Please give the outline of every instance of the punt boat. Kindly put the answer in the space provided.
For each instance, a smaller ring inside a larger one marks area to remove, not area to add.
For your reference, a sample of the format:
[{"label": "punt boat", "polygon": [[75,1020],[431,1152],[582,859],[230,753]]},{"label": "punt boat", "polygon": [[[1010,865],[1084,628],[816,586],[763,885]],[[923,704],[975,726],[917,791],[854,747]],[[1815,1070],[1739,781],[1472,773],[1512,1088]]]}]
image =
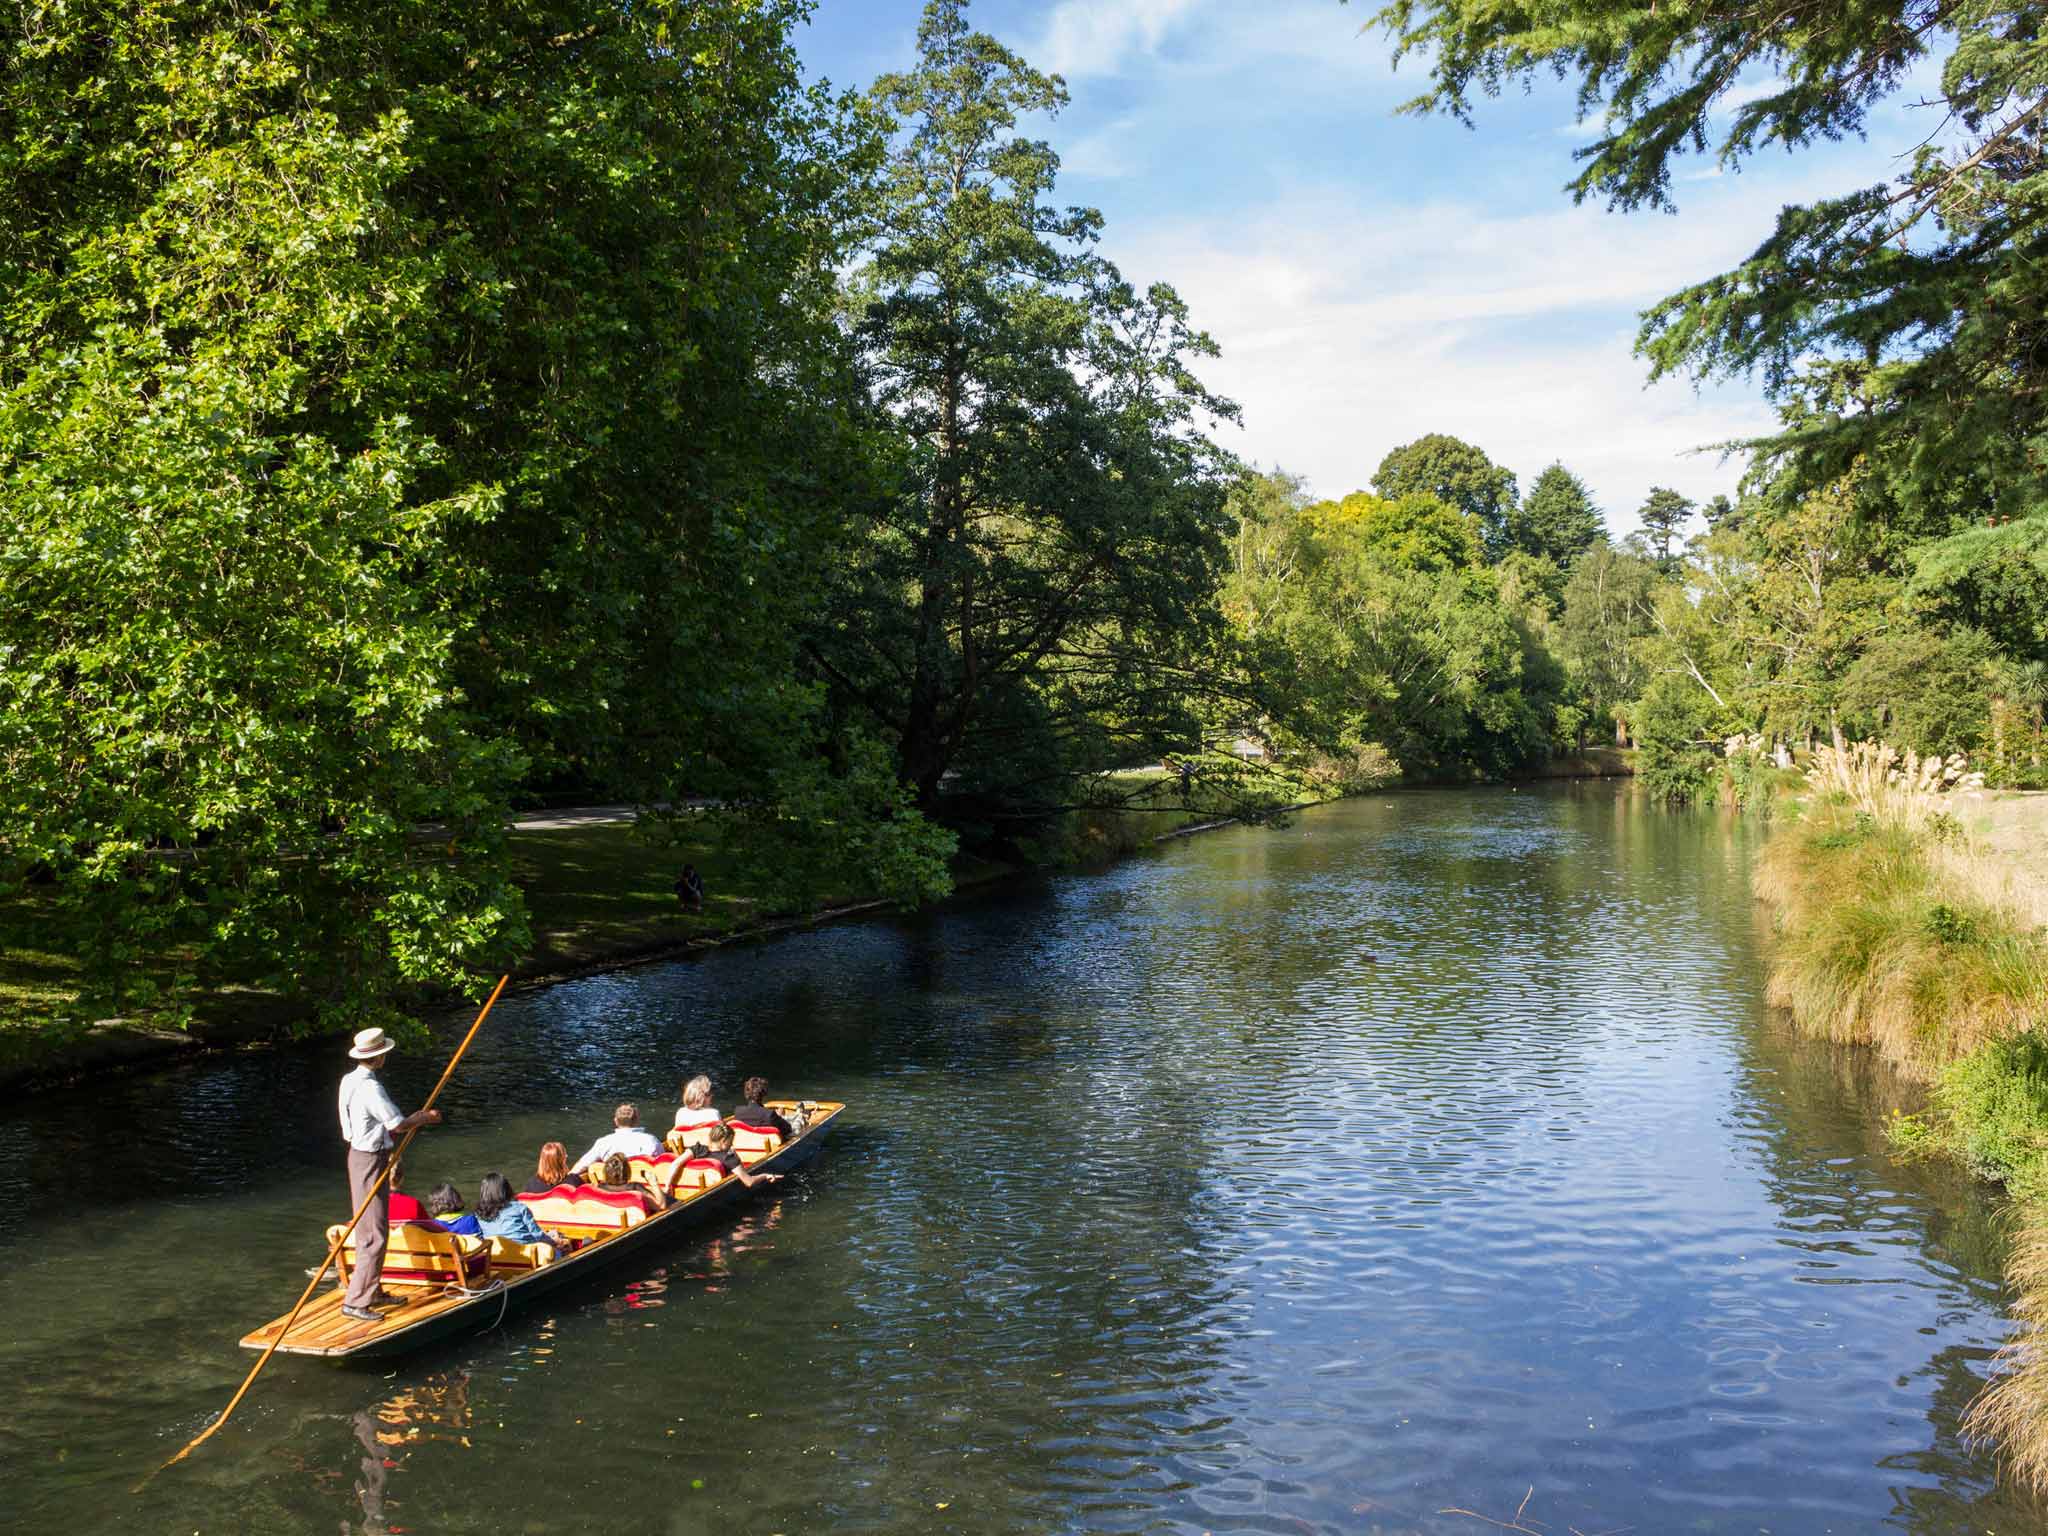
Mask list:
[{"label": "punt boat", "polygon": [[[643,1217],[637,1200],[593,1186],[522,1198],[544,1228],[575,1238],[572,1248],[469,1238],[393,1224],[381,1283],[392,1299],[375,1322],[348,1319],[340,1312],[353,1248],[343,1250],[341,1283],[309,1300],[287,1332],[283,1316],[241,1338],[243,1348],[265,1350],[276,1338],[278,1351],[332,1358],[379,1358],[399,1354],[474,1329],[494,1327],[511,1309],[674,1239],[738,1207],[751,1193],[736,1176],[721,1177],[700,1161],[667,1156],[634,1162],[635,1180],[661,1189],[673,1202]],[[771,1101],[769,1106],[792,1118],[800,1110],[807,1120],[794,1138],[754,1134],[735,1124],[736,1149],[750,1174],[783,1173],[808,1161],[845,1105],[837,1102]]]}]

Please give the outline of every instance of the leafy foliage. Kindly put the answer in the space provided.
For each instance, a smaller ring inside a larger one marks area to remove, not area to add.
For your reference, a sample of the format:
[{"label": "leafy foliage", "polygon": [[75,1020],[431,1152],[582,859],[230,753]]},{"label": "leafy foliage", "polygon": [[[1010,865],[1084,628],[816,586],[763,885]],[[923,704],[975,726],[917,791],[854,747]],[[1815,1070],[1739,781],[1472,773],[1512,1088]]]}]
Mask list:
[{"label": "leafy foliage", "polygon": [[1515,476],[1473,445],[1444,434],[1430,434],[1394,449],[1384,457],[1371,479],[1372,488],[1383,497],[1396,500],[1416,493],[1428,496],[1474,519],[1487,557],[1497,559],[1514,546],[1513,531],[1518,512]]},{"label": "leafy foliage", "polygon": [[115,1009],[230,978],[315,997],[336,1017],[382,1015],[400,983],[466,984],[524,939],[520,902],[506,875],[501,830],[511,787],[537,776],[649,797],[787,770],[818,699],[794,671],[793,625],[837,539],[827,487],[861,465],[849,359],[831,322],[832,276],[865,162],[860,121],[800,86],[786,36],[794,4],[476,7],[89,2],[29,8],[4,42],[6,232],[0,235],[0,447],[10,514],[0,526],[1,875],[46,878],[89,964],[91,1005]]},{"label": "leafy foliage", "polygon": [[1065,88],[967,24],[958,0],[933,0],[919,28],[919,67],[877,81],[871,102],[893,127],[875,240],[855,284],[863,360],[889,440],[893,477],[866,509],[860,542],[812,636],[810,652],[836,703],[889,743],[919,808],[1000,820],[1049,814],[1080,778],[1106,768],[1199,749],[1231,687],[1215,593],[1230,524],[1223,508],[1234,468],[1204,433],[1235,410],[1201,386],[1192,366],[1216,350],[1169,286],[1138,290],[1095,250],[1099,214],[1050,204],[1058,161],[1046,144],[1017,135],[1018,120],[1062,108]]}]

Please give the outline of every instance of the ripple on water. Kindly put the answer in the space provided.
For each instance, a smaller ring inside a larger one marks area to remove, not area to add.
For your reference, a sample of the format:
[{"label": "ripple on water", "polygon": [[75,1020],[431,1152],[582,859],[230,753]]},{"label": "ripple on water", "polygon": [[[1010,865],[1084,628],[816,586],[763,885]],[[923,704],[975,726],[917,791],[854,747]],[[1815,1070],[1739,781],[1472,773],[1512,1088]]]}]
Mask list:
[{"label": "ripple on water", "polygon": [[[1954,1426],[2002,1333],[1989,1212],[1978,1193],[1882,1158],[1843,1058],[1786,1040],[1763,1011],[1741,828],[1654,812],[1608,790],[1392,797],[1318,811],[1277,832],[1220,832],[1104,873],[975,896],[907,922],[841,927],[696,963],[598,977],[506,1003],[450,1093],[451,1125],[424,1142],[416,1181],[520,1164],[542,1138],[592,1136],[619,1095],[665,1108],[687,1071],[730,1084],[750,1072],[854,1106],[829,1156],[732,1225],[481,1337],[374,1374],[281,1367],[207,1460],[165,1495],[154,1528],[389,1526],[448,1532],[575,1528],[596,1500],[635,1530],[1397,1531],[1483,1530],[1449,1505],[1554,1531],[2019,1531],[2039,1513],[2004,1502]],[[235,1332],[279,1308],[304,1257],[285,1239],[333,1215],[332,1063],[310,1056],[229,1062],[9,1116],[0,1143],[14,1166],[84,1171],[0,1214],[0,1262],[16,1326],[0,1352],[20,1399],[0,1431],[0,1519],[22,1526],[138,1519],[109,1489],[189,1435],[232,1385]],[[108,1168],[103,1124],[150,1124],[161,1156]],[[194,1294],[193,1254],[244,1256]],[[393,1071],[415,1096],[433,1070],[422,1058]]]}]

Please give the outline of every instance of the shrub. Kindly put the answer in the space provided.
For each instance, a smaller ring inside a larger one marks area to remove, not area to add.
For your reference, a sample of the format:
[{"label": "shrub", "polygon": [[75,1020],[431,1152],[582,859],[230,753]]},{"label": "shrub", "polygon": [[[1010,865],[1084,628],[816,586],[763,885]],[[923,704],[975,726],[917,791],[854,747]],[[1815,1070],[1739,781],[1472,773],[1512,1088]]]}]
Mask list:
[{"label": "shrub", "polygon": [[1768,994],[1810,1031],[1837,1040],[1878,1045],[1909,1070],[1924,1077],[1994,1041],[2048,1024],[2048,944],[2018,907],[2002,896],[1986,897],[1993,887],[1980,858],[1938,846],[1925,832],[1835,803],[1816,806],[1806,818],[1779,831],[1764,850],[1755,876],[1758,895],[1777,910],[1779,938],[1771,969]]}]

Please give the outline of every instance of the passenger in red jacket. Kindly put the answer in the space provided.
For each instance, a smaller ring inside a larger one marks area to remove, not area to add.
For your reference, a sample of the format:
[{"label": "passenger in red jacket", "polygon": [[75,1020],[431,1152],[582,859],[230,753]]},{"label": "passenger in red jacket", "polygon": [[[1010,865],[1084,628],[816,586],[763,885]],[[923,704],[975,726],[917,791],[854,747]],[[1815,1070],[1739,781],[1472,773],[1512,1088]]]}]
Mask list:
[{"label": "passenger in red jacket", "polygon": [[404,1171],[402,1163],[393,1163],[388,1182],[388,1220],[393,1223],[426,1219],[427,1213],[418,1199],[402,1191],[401,1186]]}]

